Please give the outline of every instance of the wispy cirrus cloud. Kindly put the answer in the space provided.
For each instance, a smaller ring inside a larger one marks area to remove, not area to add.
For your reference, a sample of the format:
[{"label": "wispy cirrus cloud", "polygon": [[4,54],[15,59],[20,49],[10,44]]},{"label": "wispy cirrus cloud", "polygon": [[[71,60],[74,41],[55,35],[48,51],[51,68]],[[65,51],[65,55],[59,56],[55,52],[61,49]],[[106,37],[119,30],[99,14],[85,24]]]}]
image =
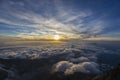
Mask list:
[{"label": "wispy cirrus cloud", "polygon": [[[16,27],[21,27],[26,29],[26,33],[22,28],[18,33],[17,31],[16,35],[30,35],[33,33],[40,36],[44,35],[48,35],[60,34],[61,36],[68,37],[84,38],[95,37],[101,33],[104,29],[104,20],[98,17],[99,18],[94,18],[94,12],[93,12],[90,10],[78,10],[78,12],[74,12],[76,11],[73,7],[73,9],[68,8],[64,5],[62,3],[64,2],[60,0],[56,1],[57,0],[48,1],[50,0],[42,1],[31,1],[33,0],[27,1],[28,0],[15,1],[9,0],[11,1],[6,0],[5,1],[1,1],[0,6],[0,13],[1,11],[0,18],[0,23],[2,23]],[[31,30],[33,28],[36,30]]]}]

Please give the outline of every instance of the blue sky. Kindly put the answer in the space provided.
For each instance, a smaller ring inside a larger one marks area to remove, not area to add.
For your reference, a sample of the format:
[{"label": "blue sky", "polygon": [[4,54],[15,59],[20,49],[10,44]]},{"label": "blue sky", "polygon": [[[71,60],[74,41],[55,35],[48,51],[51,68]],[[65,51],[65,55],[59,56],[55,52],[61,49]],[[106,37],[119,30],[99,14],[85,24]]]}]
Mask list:
[{"label": "blue sky", "polygon": [[120,0],[0,0],[0,35],[14,36],[21,37],[29,37],[36,38],[38,37],[43,38],[52,36],[57,34],[65,38],[108,38],[106,37],[113,38],[120,38]]}]

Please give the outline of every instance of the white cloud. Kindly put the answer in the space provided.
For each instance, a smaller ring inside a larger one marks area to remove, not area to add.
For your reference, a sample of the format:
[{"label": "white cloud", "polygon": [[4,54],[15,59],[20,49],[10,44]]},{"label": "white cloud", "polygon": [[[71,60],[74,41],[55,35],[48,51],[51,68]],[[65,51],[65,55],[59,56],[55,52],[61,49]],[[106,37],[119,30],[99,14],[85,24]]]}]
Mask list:
[{"label": "white cloud", "polygon": [[76,72],[87,73],[91,73],[96,74],[100,73],[100,71],[97,67],[99,66],[95,63],[93,62],[84,62],[77,64],[71,63],[73,62],[65,61],[62,61],[58,62],[58,63],[54,65],[53,70],[53,72],[64,72],[66,75],[73,74]]},{"label": "white cloud", "polygon": [[82,57],[84,56],[77,58],[71,58],[70,61],[74,63],[86,62],[90,60],[86,57]]},{"label": "white cloud", "polygon": [[55,65],[53,68],[55,69],[53,69],[54,71],[52,72],[57,72],[58,71],[62,72],[67,71],[65,70],[69,68],[74,65],[72,64],[74,63],[71,63],[67,61],[61,61],[56,64]]}]

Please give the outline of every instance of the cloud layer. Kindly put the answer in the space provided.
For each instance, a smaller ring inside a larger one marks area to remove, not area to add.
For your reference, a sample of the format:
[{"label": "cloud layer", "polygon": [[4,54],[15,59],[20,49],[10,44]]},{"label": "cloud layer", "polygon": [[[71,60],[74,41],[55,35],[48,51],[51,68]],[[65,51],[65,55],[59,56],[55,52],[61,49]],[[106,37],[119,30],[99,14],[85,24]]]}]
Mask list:
[{"label": "cloud layer", "polygon": [[[50,66],[51,72],[62,72],[67,75],[72,74],[76,73],[74,72],[89,73],[87,74],[92,73],[97,74],[102,72],[103,71],[109,70],[111,67],[111,61],[112,60],[114,59],[116,60],[112,65],[114,64],[118,64],[120,60],[118,59],[120,54],[119,46],[117,46],[115,45],[119,43],[117,41],[116,44],[112,42],[111,44],[111,42],[105,43],[107,42],[103,42],[103,46],[105,44],[106,46],[115,46],[115,48],[119,48],[112,51],[111,48],[111,47],[106,47],[108,48],[108,50],[100,45],[99,41],[98,44],[94,42],[95,43],[83,42],[85,41],[76,42],[70,41],[72,42],[67,41],[63,42],[65,41],[58,42],[54,41],[17,41],[9,42],[11,41],[6,42],[2,41],[4,42],[0,43],[0,58],[3,59],[25,59],[30,60],[41,59],[45,59],[50,60],[51,64],[51,68]],[[111,55],[112,56],[114,56],[113,59],[111,59]],[[45,64],[47,63],[42,62]]]}]

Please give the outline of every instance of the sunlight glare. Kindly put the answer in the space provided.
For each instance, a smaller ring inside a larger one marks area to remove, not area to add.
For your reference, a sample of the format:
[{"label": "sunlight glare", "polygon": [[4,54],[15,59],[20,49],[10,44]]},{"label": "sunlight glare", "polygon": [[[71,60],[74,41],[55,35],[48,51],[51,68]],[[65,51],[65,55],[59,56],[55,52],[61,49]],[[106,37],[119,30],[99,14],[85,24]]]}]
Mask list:
[{"label": "sunlight glare", "polygon": [[54,35],[54,39],[56,40],[59,40],[60,38],[60,36],[58,35]]}]

